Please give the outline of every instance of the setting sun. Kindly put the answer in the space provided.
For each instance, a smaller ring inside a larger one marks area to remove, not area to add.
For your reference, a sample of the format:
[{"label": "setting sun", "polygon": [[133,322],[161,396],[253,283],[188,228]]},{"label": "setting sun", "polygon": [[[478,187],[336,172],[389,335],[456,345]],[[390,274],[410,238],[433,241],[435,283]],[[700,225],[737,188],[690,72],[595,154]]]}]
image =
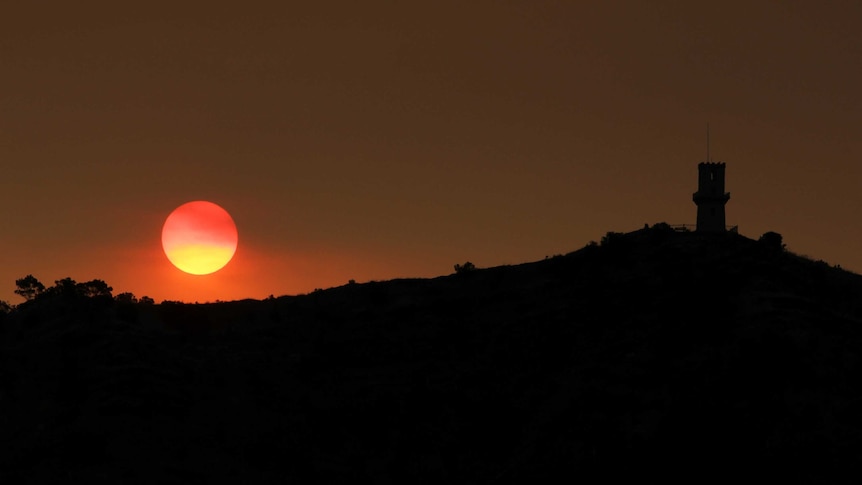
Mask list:
[{"label": "setting sun", "polygon": [[205,201],[193,201],[182,205],[173,211],[165,221],[162,232],[162,243],[165,254],[172,264],[184,272],[196,275],[206,275],[220,270],[232,259],[237,247],[238,236],[235,223],[227,211],[213,203]]}]

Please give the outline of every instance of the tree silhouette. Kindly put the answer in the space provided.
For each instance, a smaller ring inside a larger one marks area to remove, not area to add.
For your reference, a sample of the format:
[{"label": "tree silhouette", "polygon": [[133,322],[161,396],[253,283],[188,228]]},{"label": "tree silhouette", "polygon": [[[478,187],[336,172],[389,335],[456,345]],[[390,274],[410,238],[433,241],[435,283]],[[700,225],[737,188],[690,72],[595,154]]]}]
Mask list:
[{"label": "tree silhouette", "polygon": [[48,293],[52,295],[70,297],[76,297],[79,293],[78,284],[71,277],[67,277],[60,280],[56,280],[54,286],[48,289]]},{"label": "tree silhouette", "polygon": [[44,291],[44,294],[55,296],[61,296],[69,298],[83,297],[90,298],[102,297],[111,299],[113,288],[102,280],[96,279],[87,282],[79,283],[69,277],[67,277],[60,280],[56,280],[54,286]]},{"label": "tree silhouette", "polygon": [[23,297],[25,300],[30,301],[37,297],[45,291],[45,286],[40,282],[31,274],[15,281],[17,289],[13,292]]},{"label": "tree silhouette", "polygon": [[82,296],[90,298],[102,297],[111,298],[113,289],[103,280],[95,279],[90,281],[82,283],[78,283],[76,286],[78,293]]},{"label": "tree silhouette", "polygon": [[132,304],[138,303],[138,300],[133,293],[129,292],[125,292],[117,294],[114,298],[117,303]]}]

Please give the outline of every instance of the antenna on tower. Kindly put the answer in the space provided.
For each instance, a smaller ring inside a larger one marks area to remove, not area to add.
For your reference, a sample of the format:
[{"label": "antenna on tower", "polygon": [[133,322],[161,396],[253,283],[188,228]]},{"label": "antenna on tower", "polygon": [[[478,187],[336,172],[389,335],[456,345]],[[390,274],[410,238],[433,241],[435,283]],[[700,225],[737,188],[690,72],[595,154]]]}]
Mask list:
[{"label": "antenna on tower", "polygon": [[710,140],[709,133],[709,124],[707,121],[707,131],[706,135],[707,135],[706,139],[707,143],[707,153],[706,162],[708,163],[710,162],[709,147]]}]

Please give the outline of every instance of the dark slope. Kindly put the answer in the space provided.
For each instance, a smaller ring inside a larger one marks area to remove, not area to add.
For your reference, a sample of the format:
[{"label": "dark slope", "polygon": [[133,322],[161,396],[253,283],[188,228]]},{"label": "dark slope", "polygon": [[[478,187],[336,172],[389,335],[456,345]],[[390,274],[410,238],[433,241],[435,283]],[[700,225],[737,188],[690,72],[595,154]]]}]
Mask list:
[{"label": "dark slope", "polygon": [[494,483],[557,482],[559,478],[599,481],[626,478],[691,483],[740,479],[833,482],[862,464],[862,277],[788,254],[735,234],[705,236],[652,229],[610,238],[607,243],[536,263],[495,268],[428,280],[402,280],[345,286],[298,297],[202,305],[127,306],[86,300],[54,300],[23,308],[0,323],[0,480],[4,483],[290,483]]}]

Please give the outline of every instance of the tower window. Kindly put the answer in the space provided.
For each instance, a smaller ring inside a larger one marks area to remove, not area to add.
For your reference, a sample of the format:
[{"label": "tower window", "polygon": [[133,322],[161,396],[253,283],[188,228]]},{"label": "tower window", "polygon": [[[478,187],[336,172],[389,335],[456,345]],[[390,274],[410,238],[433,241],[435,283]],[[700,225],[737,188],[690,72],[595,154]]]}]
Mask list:
[{"label": "tower window", "polygon": [[715,173],[711,171],[709,175],[711,181],[714,180],[715,176]]}]

